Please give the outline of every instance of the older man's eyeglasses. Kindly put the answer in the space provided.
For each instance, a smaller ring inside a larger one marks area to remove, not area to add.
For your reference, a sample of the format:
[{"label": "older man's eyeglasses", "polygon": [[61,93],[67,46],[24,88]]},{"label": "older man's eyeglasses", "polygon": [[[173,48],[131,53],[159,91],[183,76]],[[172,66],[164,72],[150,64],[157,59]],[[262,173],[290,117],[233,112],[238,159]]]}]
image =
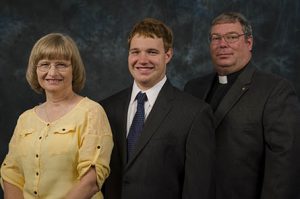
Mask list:
[{"label": "older man's eyeglasses", "polygon": [[209,39],[212,44],[219,44],[221,41],[223,37],[224,39],[227,43],[233,43],[238,41],[241,36],[245,35],[245,33],[241,34],[235,33],[228,33],[223,35],[215,34],[210,35]]},{"label": "older man's eyeglasses", "polygon": [[49,62],[42,62],[37,65],[37,69],[42,72],[48,72],[53,65],[55,69],[56,70],[60,72],[63,72],[67,70],[71,64],[70,64],[63,62],[51,62],[53,63]]}]

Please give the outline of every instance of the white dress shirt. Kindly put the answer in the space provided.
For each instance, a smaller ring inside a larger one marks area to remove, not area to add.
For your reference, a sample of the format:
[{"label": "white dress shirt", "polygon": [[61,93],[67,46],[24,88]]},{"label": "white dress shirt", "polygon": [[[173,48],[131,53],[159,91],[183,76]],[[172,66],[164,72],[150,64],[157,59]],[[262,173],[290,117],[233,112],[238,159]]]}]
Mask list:
[{"label": "white dress shirt", "polygon": [[128,109],[127,122],[127,135],[128,137],[129,130],[133,119],[137,109],[137,101],[135,100],[136,96],[140,91],[144,93],[146,93],[147,97],[148,100],[146,101],[144,106],[145,110],[145,119],[146,121],[147,117],[152,109],[153,106],[155,102],[160,91],[167,79],[166,76],[164,78],[151,88],[145,91],[142,91],[138,86],[134,80],[131,96],[131,98]]}]

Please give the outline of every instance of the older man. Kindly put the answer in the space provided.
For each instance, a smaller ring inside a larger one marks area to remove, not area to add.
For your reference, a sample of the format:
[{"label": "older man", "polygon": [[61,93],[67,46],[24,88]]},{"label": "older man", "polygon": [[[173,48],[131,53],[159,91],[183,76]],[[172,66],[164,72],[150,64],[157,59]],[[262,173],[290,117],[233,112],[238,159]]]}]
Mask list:
[{"label": "older man", "polygon": [[210,32],[210,52],[215,71],[214,73],[189,81],[185,87],[186,91],[208,102],[214,110],[216,121],[216,154],[217,161],[216,165],[217,199],[293,199],[300,198],[299,183],[300,165],[298,151],[299,153],[300,113],[299,102],[294,90],[288,81],[275,75],[266,73],[258,70],[251,61],[253,39],[251,26],[242,14],[230,12],[221,14],[213,20]]}]

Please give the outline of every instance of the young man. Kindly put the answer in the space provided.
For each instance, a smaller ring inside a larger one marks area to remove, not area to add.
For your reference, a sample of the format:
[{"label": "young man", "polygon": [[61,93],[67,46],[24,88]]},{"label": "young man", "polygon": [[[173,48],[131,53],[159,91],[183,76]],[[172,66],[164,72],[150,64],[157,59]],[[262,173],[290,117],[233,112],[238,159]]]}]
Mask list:
[{"label": "young man", "polygon": [[[133,27],[128,40],[129,47],[128,64],[129,70],[134,80],[132,87],[126,89],[101,102],[108,116],[112,128],[115,147],[112,152],[111,163],[111,173],[105,185],[104,194],[106,199],[186,199],[212,198],[214,193],[213,177],[214,165],[214,134],[213,115],[209,105],[173,87],[166,77],[166,66],[171,60],[173,53],[173,38],[171,30],[162,22],[154,19],[144,19]],[[140,126],[136,124],[141,122],[145,122]]]},{"label": "young man", "polygon": [[212,106],[216,119],[216,169],[217,199],[293,199],[300,198],[299,183],[300,164],[297,152],[300,152],[299,147],[300,112],[298,99],[290,83],[280,77],[257,70],[251,61],[253,40],[251,27],[245,17],[238,13],[224,13],[213,20],[210,33],[210,51],[214,67],[216,72],[203,77],[192,80],[185,85],[185,90],[200,98],[205,100]]}]

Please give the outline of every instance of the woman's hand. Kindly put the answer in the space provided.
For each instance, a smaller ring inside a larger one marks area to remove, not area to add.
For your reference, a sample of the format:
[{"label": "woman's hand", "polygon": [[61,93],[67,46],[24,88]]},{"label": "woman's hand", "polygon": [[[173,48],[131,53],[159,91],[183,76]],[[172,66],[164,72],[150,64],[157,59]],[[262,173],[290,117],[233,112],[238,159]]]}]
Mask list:
[{"label": "woman's hand", "polygon": [[21,190],[16,186],[7,182],[4,179],[3,181],[4,195],[4,199],[24,199],[22,190]]},{"label": "woman's hand", "polygon": [[97,184],[97,180],[96,171],[94,167],[91,167],[88,171],[72,189],[71,189],[66,198],[69,199],[89,199],[100,190]]}]

